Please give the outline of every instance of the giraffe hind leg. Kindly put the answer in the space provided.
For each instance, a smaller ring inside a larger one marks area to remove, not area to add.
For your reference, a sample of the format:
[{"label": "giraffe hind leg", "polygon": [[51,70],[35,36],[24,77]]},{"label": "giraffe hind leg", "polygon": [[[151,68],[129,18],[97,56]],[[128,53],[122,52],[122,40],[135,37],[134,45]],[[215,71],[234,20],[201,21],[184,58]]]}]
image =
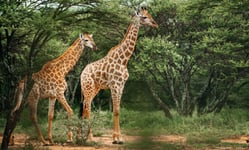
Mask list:
[{"label": "giraffe hind leg", "polygon": [[49,100],[49,104],[48,119],[48,139],[51,144],[53,144],[52,135],[52,122],[54,115],[54,107],[56,100],[55,98],[51,98],[50,96]]},{"label": "giraffe hind leg", "polygon": [[37,107],[39,99],[39,86],[36,84],[34,84],[28,96],[28,103],[30,110],[30,116],[33,123],[35,127],[36,131],[38,135],[39,140],[45,145],[49,145],[48,144],[44,139],[42,134],[39,128],[37,118]]},{"label": "giraffe hind leg", "polygon": [[[84,99],[82,109],[83,110],[82,113],[82,119],[86,118],[88,122],[88,133],[87,137],[88,141],[92,141],[93,137],[91,126],[90,118],[91,112],[91,102],[93,99],[98,93],[100,89],[98,88],[93,84],[87,83],[88,85],[92,85],[87,87],[89,88],[85,88],[83,83],[81,86],[82,86],[82,94],[84,97]],[[93,83],[95,82],[90,82]]]}]

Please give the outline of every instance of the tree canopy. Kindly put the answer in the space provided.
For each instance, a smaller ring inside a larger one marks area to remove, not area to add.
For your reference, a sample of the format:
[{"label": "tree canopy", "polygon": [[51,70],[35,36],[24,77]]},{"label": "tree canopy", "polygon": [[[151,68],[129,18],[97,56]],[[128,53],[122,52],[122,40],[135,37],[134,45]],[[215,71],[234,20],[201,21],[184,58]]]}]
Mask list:
[{"label": "tree canopy", "polygon": [[228,101],[232,101],[229,97],[236,84],[247,82],[248,72],[248,30],[248,13],[249,9],[245,7],[248,2],[226,1],[217,1],[195,0],[193,1],[179,1],[175,2],[165,1],[157,1],[152,9],[158,11],[156,15],[160,25],[159,30],[154,37],[144,37],[138,41],[138,48],[139,52],[136,60],[133,64],[135,73],[142,74],[142,78],[146,80],[154,87],[158,94],[162,96],[162,90],[167,99],[166,103],[171,104],[173,101],[173,106],[181,115],[191,115],[196,108],[199,114],[214,112],[219,112],[224,105],[228,104]]}]

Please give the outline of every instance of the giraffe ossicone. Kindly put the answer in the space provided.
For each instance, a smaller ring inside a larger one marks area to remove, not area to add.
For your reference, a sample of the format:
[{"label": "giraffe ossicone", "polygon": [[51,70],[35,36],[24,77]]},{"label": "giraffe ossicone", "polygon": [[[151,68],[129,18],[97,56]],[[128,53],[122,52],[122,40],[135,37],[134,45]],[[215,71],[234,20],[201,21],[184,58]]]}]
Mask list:
[{"label": "giraffe ossicone", "polygon": [[[72,142],[71,120],[72,118],[73,112],[66,99],[64,93],[67,88],[67,84],[65,78],[65,77],[77,62],[81,55],[85,46],[93,49],[97,49],[96,45],[93,39],[91,34],[85,33],[87,34],[80,34],[79,38],[59,57],[48,62],[44,65],[41,70],[37,72],[32,74],[32,79],[34,80],[34,84],[27,98],[27,101],[30,109],[30,113],[31,119],[34,125],[40,141],[45,145],[49,144],[53,144],[52,135],[52,120],[54,116],[54,106],[57,99],[67,112],[69,121],[68,142]],[[49,98],[48,124],[48,142],[44,139],[38,125],[37,114],[37,107],[39,99],[43,99],[44,98]]]},{"label": "giraffe ossicone", "polygon": [[[118,45],[110,49],[107,55],[101,59],[87,65],[84,69],[81,74],[81,88],[84,99],[82,117],[88,119],[89,123],[90,121],[91,102],[98,92],[102,89],[111,89],[111,94],[113,106],[114,123],[113,136],[113,144],[122,144],[123,140],[121,136],[119,120],[120,104],[121,98],[125,84],[129,76],[128,70],[127,68],[127,64],[134,50],[138,34],[139,28],[142,25],[147,26],[158,27],[158,25],[151,16],[146,9],[142,8],[137,12],[133,18],[123,39]],[[89,129],[90,133],[89,133],[88,137],[91,141],[92,135],[91,128]]]}]

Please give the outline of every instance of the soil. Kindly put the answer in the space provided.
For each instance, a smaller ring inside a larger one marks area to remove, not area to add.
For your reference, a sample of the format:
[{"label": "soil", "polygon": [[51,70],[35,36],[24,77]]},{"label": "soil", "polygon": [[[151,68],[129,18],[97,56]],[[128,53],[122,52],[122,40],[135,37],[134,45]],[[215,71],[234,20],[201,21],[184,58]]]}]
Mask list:
[{"label": "soil", "polygon": [[227,139],[222,139],[221,142],[228,143],[234,143],[241,144],[245,144],[249,143],[249,135],[239,135],[241,136],[237,136]]},{"label": "soil", "polygon": [[[94,143],[98,143],[91,146],[80,146],[75,144],[67,143],[63,144],[55,143],[54,145],[50,146],[42,146],[42,145],[37,139],[33,139],[25,134],[15,134],[14,137],[14,145],[10,145],[8,149],[19,149],[23,147],[31,146],[36,149],[57,150],[79,150],[84,148],[84,150],[109,150],[126,149],[121,145],[112,144],[112,139],[111,134],[101,135],[103,136],[97,137],[93,137],[93,139]],[[177,135],[159,135],[161,136],[146,137],[153,141],[164,142],[171,143],[182,144],[186,143],[186,137]],[[232,138],[226,139],[221,140],[221,142],[227,143],[231,143],[246,144],[248,139],[249,139],[249,136],[243,136],[245,135],[241,136],[237,136]],[[124,135],[124,141],[127,143],[135,143],[140,141],[143,140],[143,137],[139,136]],[[206,150],[212,149],[213,150],[231,150],[235,148],[229,147],[213,147],[211,148],[207,148]],[[249,149],[249,148],[242,148],[242,147],[238,149],[240,150],[244,150]],[[2,141],[2,134],[0,134],[0,141]],[[190,148],[186,148],[190,150],[192,149]]]}]

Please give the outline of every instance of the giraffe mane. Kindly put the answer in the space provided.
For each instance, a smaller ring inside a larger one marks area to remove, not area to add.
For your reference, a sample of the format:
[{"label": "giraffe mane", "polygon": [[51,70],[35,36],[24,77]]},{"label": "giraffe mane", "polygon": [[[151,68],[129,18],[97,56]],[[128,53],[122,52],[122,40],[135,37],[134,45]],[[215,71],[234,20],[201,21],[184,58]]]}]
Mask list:
[{"label": "giraffe mane", "polygon": [[113,47],[109,50],[108,54],[113,53],[111,52],[115,51],[116,47],[117,47],[121,44],[119,44]]},{"label": "giraffe mane", "polygon": [[113,47],[109,50],[108,54],[113,53],[111,52],[115,51],[116,47],[118,47],[124,42],[128,35],[128,31],[129,31],[131,27],[134,22],[131,22],[124,36],[124,37],[121,42],[117,45]]},{"label": "giraffe mane", "polygon": [[69,54],[69,51],[67,50],[72,49],[76,44],[77,46],[77,44],[80,40],[80,38],[77,38],[69,48],[61,55],[57,58],[50,61],[50,63],[52,63],[57,61],[64,57],[68,52]]}]

